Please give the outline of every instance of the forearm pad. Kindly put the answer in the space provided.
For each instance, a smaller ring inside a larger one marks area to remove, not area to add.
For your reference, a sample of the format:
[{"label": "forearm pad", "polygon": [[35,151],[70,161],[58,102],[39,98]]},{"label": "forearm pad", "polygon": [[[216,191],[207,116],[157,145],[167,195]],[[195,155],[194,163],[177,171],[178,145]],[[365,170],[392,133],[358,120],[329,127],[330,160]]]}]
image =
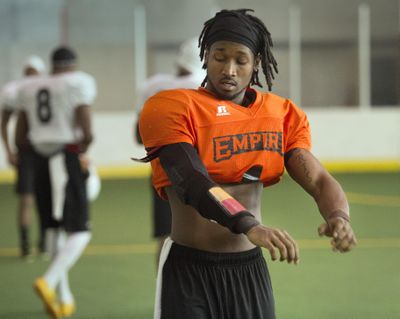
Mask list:
[{"label": "forearm pad", "polygon": [[236,200],[220,187],[216,186],[209,189],[202,194],[198,210],[202,216],[215,221],[228,228],[234,233],[238,234],[242,233],[246,233],[253,227],[259,224],[259,223],[251,213]]},{"label": "forearm pad", "polygon": [[160,163],[167,174],[177,195],[182,202],[195,208],[202,216],[230,229],[234,233],[245,233],[250,229],[259,223],[250,212],[249,212],[237,201],[210,179],[207,172],[196,151],[193,146],[187,143],[178,143],[164,146],[159,153]]}]

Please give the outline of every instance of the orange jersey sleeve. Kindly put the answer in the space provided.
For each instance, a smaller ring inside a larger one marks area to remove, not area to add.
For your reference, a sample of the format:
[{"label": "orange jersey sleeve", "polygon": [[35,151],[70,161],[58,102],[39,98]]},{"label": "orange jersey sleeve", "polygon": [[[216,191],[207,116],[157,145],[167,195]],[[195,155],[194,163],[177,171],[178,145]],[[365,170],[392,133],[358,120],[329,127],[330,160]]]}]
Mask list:
[{"label": "orange jersey sleeve", "polygon": [[145,104],[139,120],[139,128],[141,137],[146,148],[155,147],[170,144],[182,142],[193,144],[195,141],[195,133],[191,124],[189,111],[190,105],[190,99],[185,95],[183,90],[170,90],[160,92],[149,99]]},{"label": "orange jersey sleeve", "polygon": [[311,149],[311,136],[309,123],[306,115],[299,107],[294,104],[289,100],[287,100],[288,106],[288,110],[285,118],[284,133],[286,137],[285,153],[295,148],[303,148],[309,150]]}]

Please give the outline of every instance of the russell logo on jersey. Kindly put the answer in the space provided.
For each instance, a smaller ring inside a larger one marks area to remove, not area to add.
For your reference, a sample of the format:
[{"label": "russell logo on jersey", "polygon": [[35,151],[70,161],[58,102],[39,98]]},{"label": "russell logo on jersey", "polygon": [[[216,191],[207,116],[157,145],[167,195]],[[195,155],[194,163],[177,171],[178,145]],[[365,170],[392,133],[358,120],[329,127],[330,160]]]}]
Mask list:
[{"label": "russell logo on jersey", "polygon": [[227,107],[223,105],[218,105],[217,108],[216,116],[226,116],[231,114],[227,111]]}]

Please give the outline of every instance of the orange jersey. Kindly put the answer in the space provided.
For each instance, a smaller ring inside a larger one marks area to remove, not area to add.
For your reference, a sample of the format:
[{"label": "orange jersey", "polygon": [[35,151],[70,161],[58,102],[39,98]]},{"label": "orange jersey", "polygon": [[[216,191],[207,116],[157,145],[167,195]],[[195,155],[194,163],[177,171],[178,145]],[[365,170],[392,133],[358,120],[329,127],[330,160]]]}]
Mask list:
[{"label": "orange jersey", "polygon": [[[260,180],[266,187],[279,181],[284,171],[284,154],[294,148],[311,149],[311,141],[309,125],[306,114],[289,100],[270,93],[264,93],[249,89],[257,95],[254,101],[247,108],[226,100],[220,100],[204,88],[196,89],[179,89],[160,92],[149,99],[145,104],[140,119],[140,133],[146,148],[157,147],[174,143],[187,142],[195,147],[212,180],[219,184],[241,183],[247,177],[247,181]],[[163,188],[171,184],[158,159],[151,161],[153,176],[153,184],[159,194],[165,197]],[[248,173],[256,166],[257,177]]]}]

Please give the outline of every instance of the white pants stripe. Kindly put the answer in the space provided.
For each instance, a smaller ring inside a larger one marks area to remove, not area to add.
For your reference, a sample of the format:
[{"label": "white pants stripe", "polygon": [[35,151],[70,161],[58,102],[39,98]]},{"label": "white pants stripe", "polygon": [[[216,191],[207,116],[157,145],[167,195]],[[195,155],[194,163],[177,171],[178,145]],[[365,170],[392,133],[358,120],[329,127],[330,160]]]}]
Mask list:
[{"label": "white pants stripe", "polygon": [[156,286],[155,302],[154,311],[154,319],[160,319],[161,317],[161,298],[162,282],[162,278],[163,268],[169,254],[173,241],[170,237],[167,237],[164,242],[160,255],[158,270]]},{"label": "white pants stripe", "polygon": [[61,152],[49,158],[49,168],[50,178],[52,193],[52,200],[53,218],[59,221],[62,219],[65,199],[65,190],[68,179],[68,174],[65,165],[65,156],[63,152]]}]

